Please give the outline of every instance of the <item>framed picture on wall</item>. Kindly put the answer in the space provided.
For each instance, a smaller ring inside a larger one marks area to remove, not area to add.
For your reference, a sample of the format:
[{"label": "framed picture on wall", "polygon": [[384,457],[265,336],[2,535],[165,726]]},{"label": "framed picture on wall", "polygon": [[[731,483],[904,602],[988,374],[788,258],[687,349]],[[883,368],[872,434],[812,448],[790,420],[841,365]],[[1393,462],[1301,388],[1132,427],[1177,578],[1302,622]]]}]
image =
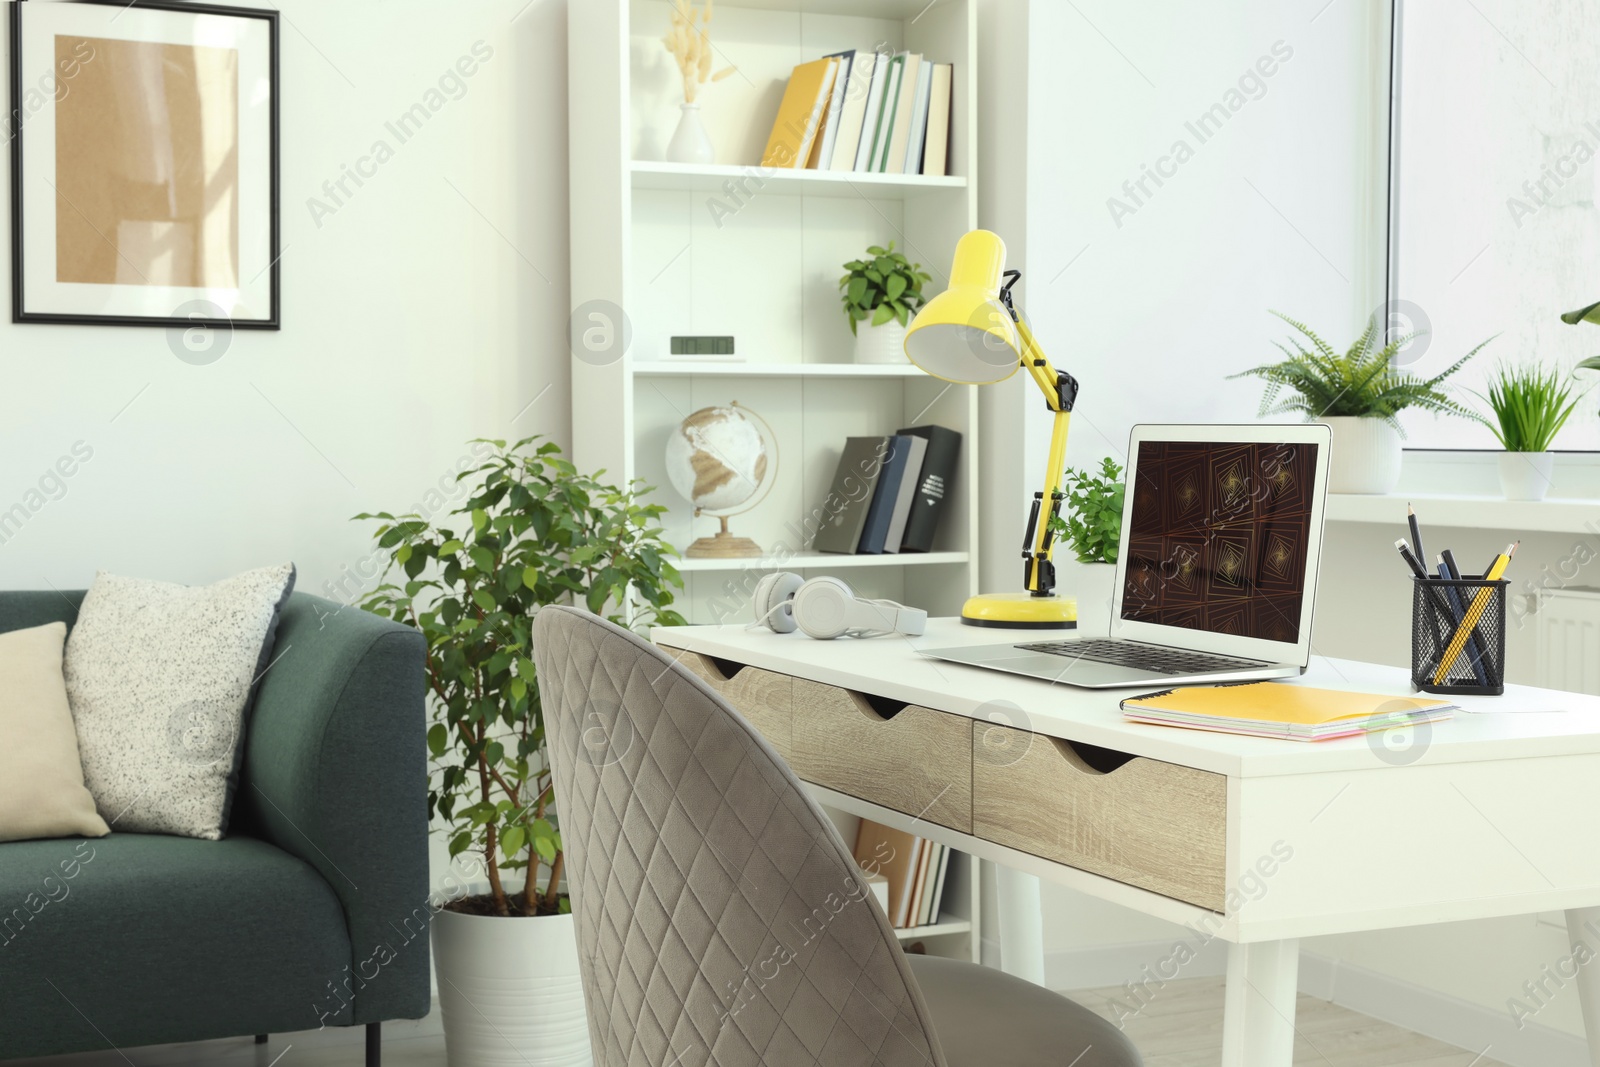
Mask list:
[{"label": "framed picture on wall", "polygon": [[13,322],[279,329],[280,323],[279,246],[280,238],[278,18],[277,11],[148,0],[82,0],[69,2],[10,2],[11,107],[7,118],[12,162]]}]

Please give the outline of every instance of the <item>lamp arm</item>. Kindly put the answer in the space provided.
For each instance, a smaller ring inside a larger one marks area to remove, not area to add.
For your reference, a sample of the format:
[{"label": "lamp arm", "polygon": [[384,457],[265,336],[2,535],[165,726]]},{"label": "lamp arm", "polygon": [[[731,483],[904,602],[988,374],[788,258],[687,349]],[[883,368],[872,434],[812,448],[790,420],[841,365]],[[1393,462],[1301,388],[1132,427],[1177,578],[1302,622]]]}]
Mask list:
[{"label": "lamp arm", "polygon": [[1071,413],[1077,397],[1078,383],[1071,375],[1056,370],[1045,355],[1022,317],[1012,311],[1023,348],[1020,361],[1045,395],[1048,407],[1054,413],[1051,442],[1044,486],[1032,503],[1023,549],[1026,588],[1037,598],[1053,595],[1055,582],[1053,559],[1054,538],[1050,520],[1059,514],[1062,498],[1061,488]]}]

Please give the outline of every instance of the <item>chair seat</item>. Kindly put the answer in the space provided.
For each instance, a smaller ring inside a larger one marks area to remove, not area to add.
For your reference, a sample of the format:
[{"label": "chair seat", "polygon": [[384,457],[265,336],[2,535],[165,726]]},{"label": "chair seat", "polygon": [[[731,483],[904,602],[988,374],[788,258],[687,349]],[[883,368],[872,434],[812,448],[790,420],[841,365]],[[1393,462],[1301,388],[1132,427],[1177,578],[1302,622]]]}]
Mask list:
[{"label": "chair seat", "polygon": [[1065,997],[1003,972],[963,961],[912,954],[906,957],[924,996],[949,1067],[1138,1067],[1143,1061],[1128,1038],[1110,1022]]}]

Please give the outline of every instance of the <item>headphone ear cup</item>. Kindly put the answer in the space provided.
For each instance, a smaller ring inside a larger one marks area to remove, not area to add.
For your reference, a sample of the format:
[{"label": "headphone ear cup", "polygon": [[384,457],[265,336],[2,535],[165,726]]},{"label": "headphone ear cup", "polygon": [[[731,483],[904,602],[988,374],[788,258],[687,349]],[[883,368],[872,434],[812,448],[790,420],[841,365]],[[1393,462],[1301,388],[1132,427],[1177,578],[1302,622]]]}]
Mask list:
[{"label": "headphone ear cup", "polygon": [[793,613],[794,621],[803,632],[814,639],[825,640],[837,638],[852,629],[851,609],[855,602],[855,595],[849,585],[836,577],[822,576],[807,581],[794,596]]},{"label": "headphone ear cup", "polygon": [[805,582],[800,576],[791,572],[779,572],[762,576],[753,596],[755,615],[759,623],[780,634],[792,633],[797,629],[793,606],[794,597]]}]

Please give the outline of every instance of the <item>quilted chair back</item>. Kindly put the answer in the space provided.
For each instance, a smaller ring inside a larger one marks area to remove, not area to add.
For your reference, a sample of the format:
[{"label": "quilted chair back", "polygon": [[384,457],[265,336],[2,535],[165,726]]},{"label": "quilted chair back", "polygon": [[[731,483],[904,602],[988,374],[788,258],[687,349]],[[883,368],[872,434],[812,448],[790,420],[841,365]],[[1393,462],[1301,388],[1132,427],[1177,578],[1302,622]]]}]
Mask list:
[{"label": "quilted chair back", "polygon": [[889,925],[831,824],[774,751],[715,693],[655,646],[585,611],[551,606],[534,620],[534,653],[556,789],[557,811],[578,938],[596,1067],[757,1067],[761,1065],[849,1067],[945,1067],[923,999]]}]

